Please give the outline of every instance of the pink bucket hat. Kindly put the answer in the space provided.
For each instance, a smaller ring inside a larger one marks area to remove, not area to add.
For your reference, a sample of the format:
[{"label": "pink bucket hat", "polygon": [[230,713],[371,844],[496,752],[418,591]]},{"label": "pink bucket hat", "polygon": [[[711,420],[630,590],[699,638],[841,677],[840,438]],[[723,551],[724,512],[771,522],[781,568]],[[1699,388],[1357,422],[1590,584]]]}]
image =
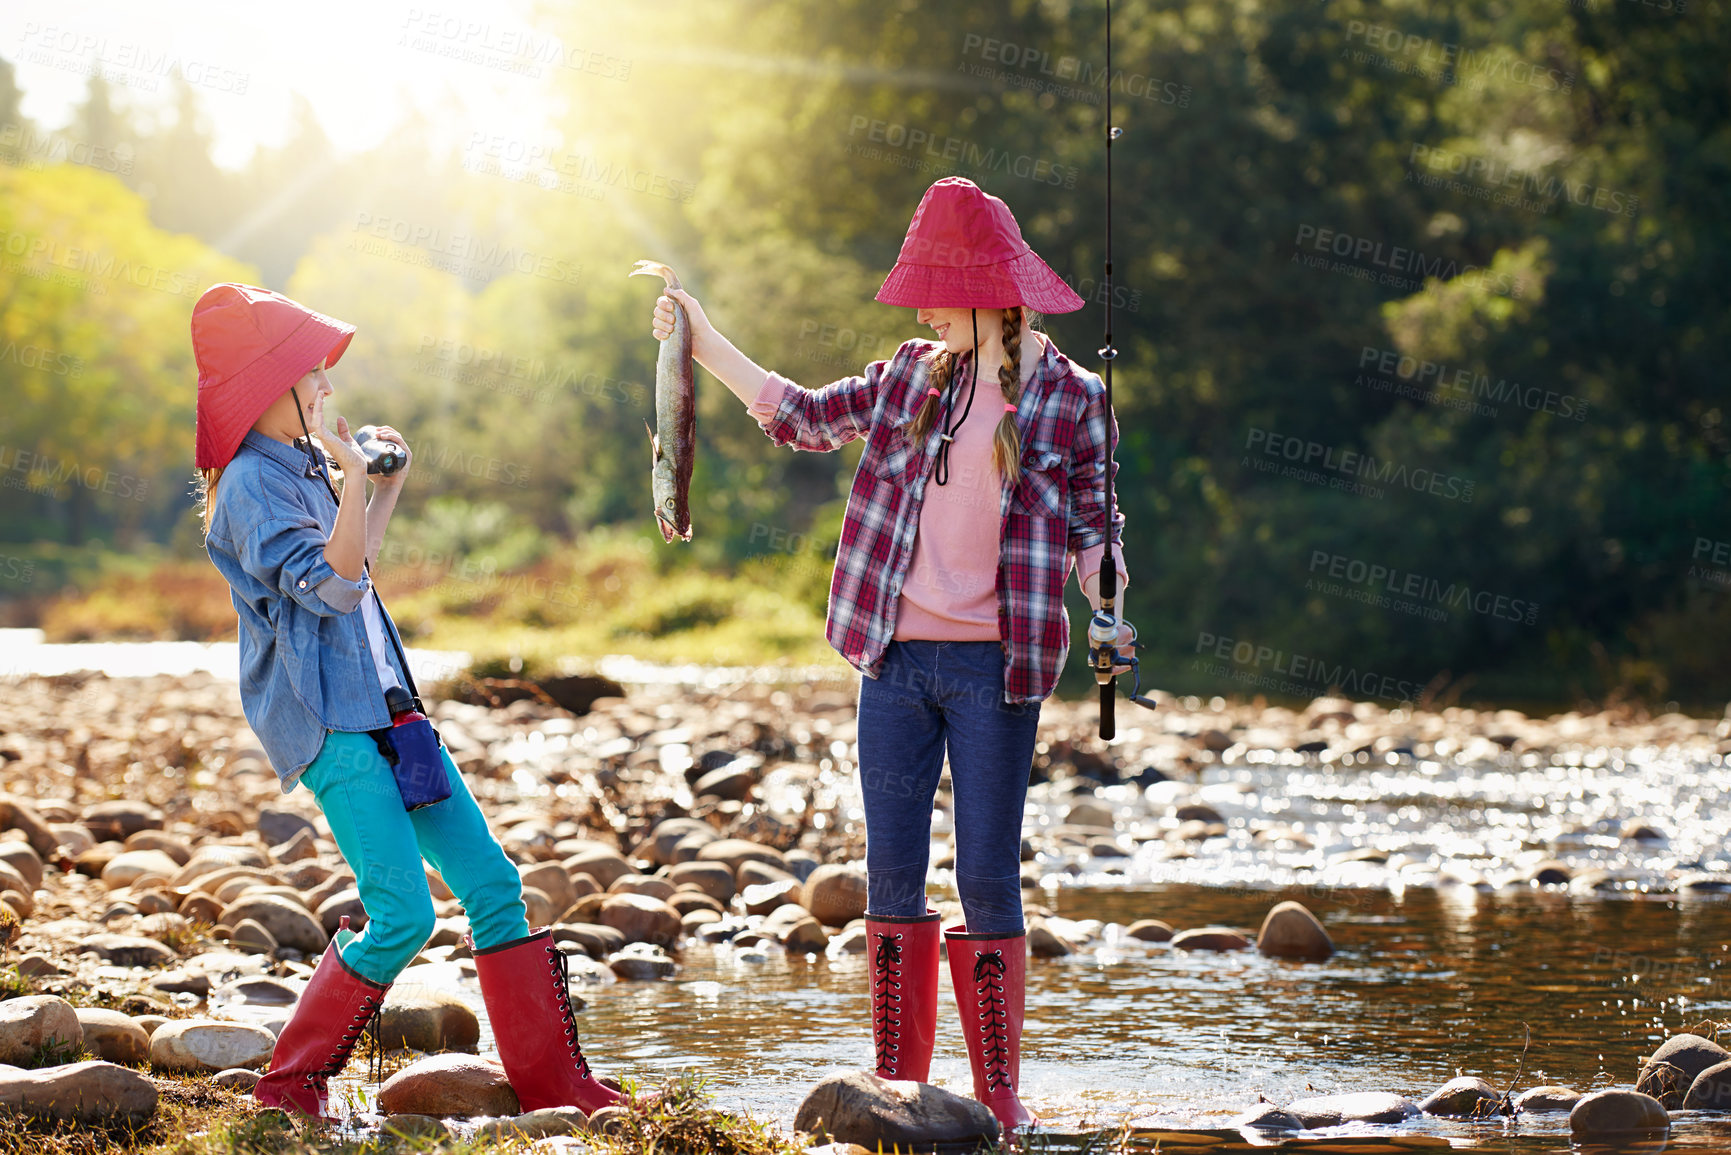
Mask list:
[{"label": "pink bucket hat", "polygon": [[349,344],[356,327],[306,308],[279,293],[248,285],[221,282],[206,290],[195,305],[191,321],[191,338],[199,371],[196,416],[195,465],[199,468],[227,467],[247,432],[269,406],[315,366],[335,364]]},{"label": "pink bucket hat", "polygon": [[1086,304],[1031,248],[1022,236],[1018,224],[1004,201],[988,194],[966,178],[950,177],[935,182],[926,192],[914,214],[897,261],[874,299],[887,304],[919,308],[1005,308],[1022,305],[1044,314],[1066,313]]}]

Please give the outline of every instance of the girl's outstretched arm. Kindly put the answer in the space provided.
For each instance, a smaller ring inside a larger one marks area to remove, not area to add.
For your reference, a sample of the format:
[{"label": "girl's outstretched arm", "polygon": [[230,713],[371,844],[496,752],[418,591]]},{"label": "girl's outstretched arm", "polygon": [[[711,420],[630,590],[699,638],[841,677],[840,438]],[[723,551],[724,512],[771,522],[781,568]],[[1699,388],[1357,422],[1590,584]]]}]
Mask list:
[{"label": "girl's outstretched arm", "polygon": [[685,307],[692,334],[692,356],[721,381],[747,406],[755,400],[768,375],[766,370],[754,362],[717,331],[694,298],[684,290],[670,289],[657,301],[652,329],[657,340],[665,340],[671,334],[674,320],[673,298]]}]

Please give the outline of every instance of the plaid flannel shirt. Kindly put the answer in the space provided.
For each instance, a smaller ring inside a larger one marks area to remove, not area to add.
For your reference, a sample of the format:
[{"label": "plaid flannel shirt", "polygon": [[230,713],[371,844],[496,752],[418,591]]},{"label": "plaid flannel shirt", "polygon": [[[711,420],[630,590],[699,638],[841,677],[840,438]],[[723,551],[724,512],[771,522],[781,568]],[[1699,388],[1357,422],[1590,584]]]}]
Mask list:
[{"label": "plaid flannel shirt", "polygon": [[[1021,478],[1003,485],[997,590],[1000,633],[1005,652],[1005,702],[1041,701],[1052,693],[1068,651],[1070,630],[1062,593],[1077,551],[1104,544],[1107,414],[1103,383],[1046,343],[1019,401],[1016,417],[1022,444]],[[830,451],[863,436],[867,442],[851,487],[830,590],[826,634],[831,645],[862,674],[875,677],[894,632],[898,602],[912,555],[925,490],[940,442],[934,435],[921,450],[909,445],[902,431],[924,398],[933,342],[911,339],[890,360],[871,363],[864,372],[812,391],[788,387],[778,408],[761,426],[774,443],[810,451]],[[1121,540],[1123,515],[1116,513],[1112,542]]]}]

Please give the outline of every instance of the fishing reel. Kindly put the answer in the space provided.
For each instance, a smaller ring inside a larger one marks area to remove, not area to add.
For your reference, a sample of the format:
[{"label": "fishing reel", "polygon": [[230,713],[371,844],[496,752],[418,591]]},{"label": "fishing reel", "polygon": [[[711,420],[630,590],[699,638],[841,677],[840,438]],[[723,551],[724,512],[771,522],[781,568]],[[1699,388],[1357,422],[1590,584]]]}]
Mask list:
[{"label": "fishing reel", "polygon": [[1088,630],[1089,662],[1100,688],[1100,735],[1103,740],[1111,740],[1115,734],[1115,695],[1117,675],[1114,671],[1117,666],[1128,665],[1133,682],[1128,698],[1132,702],[1150,709],[1157,709],[1157,703],[1141,693],[1139,660],[1133,652],[1127,654],[1117,648],[1120,625],[1129,625],[1132,636],[1128,645],[1135,646],[1136,634],[1134,625],[1121,621],[1112,608],[1103,605],[1090,619]]}]

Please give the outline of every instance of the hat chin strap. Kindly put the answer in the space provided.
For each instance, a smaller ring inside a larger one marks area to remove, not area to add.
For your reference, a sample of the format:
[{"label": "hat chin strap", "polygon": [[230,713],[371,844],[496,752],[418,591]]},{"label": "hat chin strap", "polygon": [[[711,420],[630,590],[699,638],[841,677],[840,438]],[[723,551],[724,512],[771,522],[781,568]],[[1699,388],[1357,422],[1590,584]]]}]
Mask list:
[{"label": "hat chin strap", "polygon": [[[979,339],[977,309],[971,309],[973,337],[973,354],[969,366],[970,388],[966,403],[960,415],[952,424],[950,418],[954,410],[953,402],[946,415],[933,475],[934,484],[946,485],[949,479],[949,450],[955,439],[955,435],[970,413],[977,392]],[[950,387],[955,389],[955,373],[951,372]]]}]

